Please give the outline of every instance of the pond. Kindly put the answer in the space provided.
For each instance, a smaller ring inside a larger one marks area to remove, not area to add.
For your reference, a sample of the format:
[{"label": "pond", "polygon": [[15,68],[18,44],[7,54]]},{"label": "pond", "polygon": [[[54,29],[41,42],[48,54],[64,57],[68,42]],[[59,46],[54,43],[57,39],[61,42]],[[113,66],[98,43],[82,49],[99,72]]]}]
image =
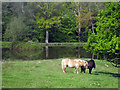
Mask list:
[{"label": "pond", "polygon": [[65,58],[69,57],[67,58],[91,58],[92,54],[91,54],[87,52],[86,51],[82,46],[44,46],[42,47],[38,50],[13,50],[9,48],[2,48],[2,59],[5,60],[22,60],[20,59],[25,60],[37,60],[50,59],[54,59]]}]

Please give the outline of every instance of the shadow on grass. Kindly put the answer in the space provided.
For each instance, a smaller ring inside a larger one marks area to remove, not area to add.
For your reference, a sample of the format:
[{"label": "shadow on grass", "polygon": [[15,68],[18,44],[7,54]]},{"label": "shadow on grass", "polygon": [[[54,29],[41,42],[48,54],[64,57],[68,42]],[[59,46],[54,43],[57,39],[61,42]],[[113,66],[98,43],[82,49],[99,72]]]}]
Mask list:
[{"label": "shadow on grass", "polygon": [[109,75],[113,75],[111,76],[116,77],[120,78],[120,74],[116,73],[106,72],[95,72],[94,75],[104,74]]}]

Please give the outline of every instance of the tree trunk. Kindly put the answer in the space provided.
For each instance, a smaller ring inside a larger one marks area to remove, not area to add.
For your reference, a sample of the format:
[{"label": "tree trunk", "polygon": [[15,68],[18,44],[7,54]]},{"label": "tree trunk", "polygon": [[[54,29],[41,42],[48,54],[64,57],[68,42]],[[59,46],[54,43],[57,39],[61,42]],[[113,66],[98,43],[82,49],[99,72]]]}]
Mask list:
[{"label": "tree trunk", "polygon": [[46,30],[46,38],[45,42],[48,43],[49,36],[49,32],[50,31]]},{"label": "tree trunk", "polygon": [[79,23],[78,26],[79,24],[78,33],[78,42],[80,42],[80,32],[81,32],[80,21]]},{"label": "tree trunk", "polygon": [[95,33],[94,28],[93,29],[94,25],[91,20],[92,29],[92,33]]},{"label": "tree trunk", "polygon": [[[80,22],[79,20],[78,27],[78,42],[80,42],[80,37],[81,29]],[[81,5],[79,9],[79,4],[78,6],[78,15],[80,18],[80,13]]]},{"label": "tree trunk", "polygon": [[22,4],[22,13],[24,13],[24,1]]},{"label": "tree trunk", "polygon": [[[46,31],[46,38],[45,42],[48,43],[49,36],[49,32],[47,28]],[[46,11],[46,21],[48,18],[48,13]],[[50,2],[47,2],[47,6],[46,8],[48,11],[48,3]]]}]

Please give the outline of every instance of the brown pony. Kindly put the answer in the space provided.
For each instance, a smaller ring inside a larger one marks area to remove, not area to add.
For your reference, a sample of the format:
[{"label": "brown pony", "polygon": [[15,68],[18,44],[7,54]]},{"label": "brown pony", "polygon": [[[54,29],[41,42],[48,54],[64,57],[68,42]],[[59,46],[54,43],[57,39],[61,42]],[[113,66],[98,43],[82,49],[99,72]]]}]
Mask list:
[{"label": "brown pony", "polygon": [[79,67],[84,66],[86,69],[88,67],[88,63],[86,61],[80,60],[78,60],[74,59],[76,60],[71,60],[68,58],[64,59],[62,61],[62,69],[65,74],[65,70],[67,66],[68,67],[75,68],[75,72],[76,70],[78,75],[78,71]]}]

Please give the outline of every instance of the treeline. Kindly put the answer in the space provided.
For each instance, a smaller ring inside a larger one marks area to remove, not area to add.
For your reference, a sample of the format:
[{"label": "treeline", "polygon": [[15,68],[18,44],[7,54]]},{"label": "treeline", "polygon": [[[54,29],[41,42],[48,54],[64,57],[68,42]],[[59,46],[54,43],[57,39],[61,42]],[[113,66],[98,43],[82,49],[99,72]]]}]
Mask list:
[{"label": "treeline", "polygon": [[2,36],[3,41],[21,41],[46,42],[44,43],[53,42],[87,42],[87,45],[84,46],[85,49],[92,53],[94,58],[94,55],[98,55],[99,58],[111,59],[112,58],[117,58],[118,62],[120,59],[120,5],[118,2],[106,3],[98,3],[94,2],[90,3],[84,2],[34,2],[30,3],[26,2],[7,2],[2,3],[2,30],[3,38]]},{"label": "treeline", "polygon": [[98,11],[102,9],[104,10],[106,8],[104,7],[106,3],[94,3],[70,2],[58,2],[60,3],[54,2],[39,2],[34,3],[22,2],[3,2],[2,7],[2,16],[3,24],[2,22],[3,30],[2,28],[3,36],[3,41],[27,41],[31,40],[37,42],[47,42],[45,43],[52,42],[74,42],[87,41],[89,28],[90,30],[91,28],[92,32],[96,32],[95,31],[94,27],[96,27],[96,21],[97,23],[96,17],[98,13]]}]

